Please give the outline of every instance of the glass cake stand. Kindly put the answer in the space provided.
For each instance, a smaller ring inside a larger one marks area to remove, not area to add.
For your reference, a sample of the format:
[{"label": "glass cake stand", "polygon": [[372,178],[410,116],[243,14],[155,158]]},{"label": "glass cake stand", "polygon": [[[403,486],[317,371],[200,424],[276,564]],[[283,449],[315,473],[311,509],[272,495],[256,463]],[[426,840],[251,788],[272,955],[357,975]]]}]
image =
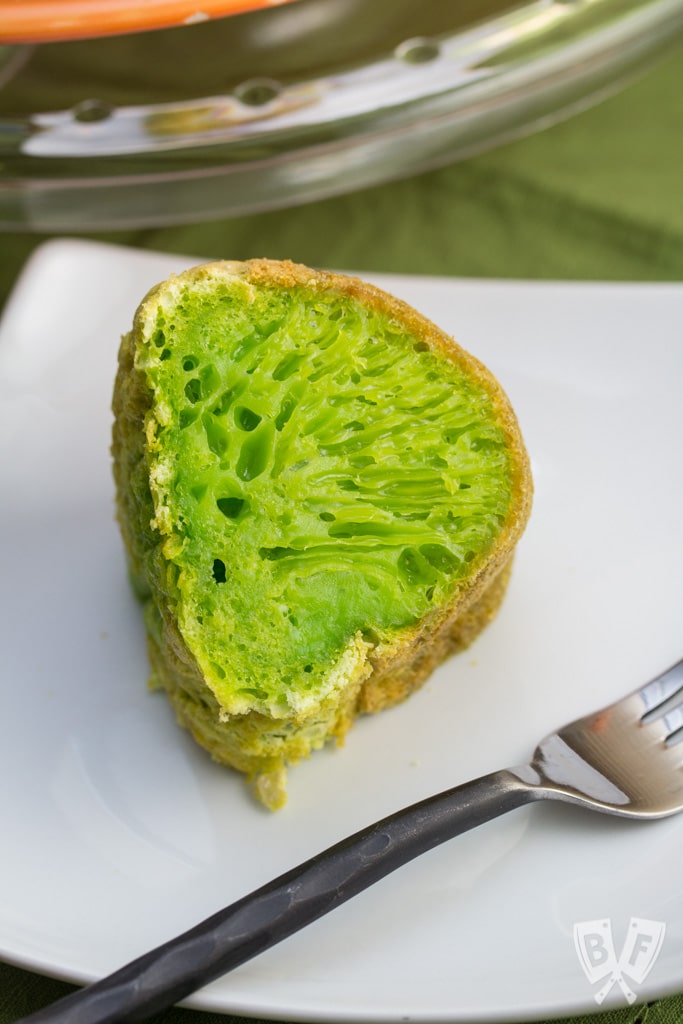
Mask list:
[{"label": "glass cake stand", "polygon": [[40,32],[9,35],[0,27],[0,228],[54,232],[100,230],[163,225],[237,215],[297,204],[375,184],[459,160],[564,117],[616,89],[683,38],[683,0],[536,0],[522,4],[501,0],[391,0],[299,0],[277,4],[244,0],[249,11],[233,14],[229,4],[183,15],[183,25],[113,35],[31,42]]}]

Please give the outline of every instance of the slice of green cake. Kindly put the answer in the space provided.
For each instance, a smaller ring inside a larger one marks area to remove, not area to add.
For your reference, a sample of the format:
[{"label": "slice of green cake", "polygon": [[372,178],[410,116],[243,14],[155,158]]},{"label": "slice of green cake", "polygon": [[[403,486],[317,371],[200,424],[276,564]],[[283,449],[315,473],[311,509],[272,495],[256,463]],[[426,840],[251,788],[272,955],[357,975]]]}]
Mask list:
[{"label": "slice of green cake", "polygon": [[526,453],[510,403],[491,374],[440,330],[400,301],[355,279],[277,261],[210,263],[172,278],[149,293],[136,312],[133,330],[122,342],[114,396],[114,462],[119,518],[135,586],[144,603],[153,681],[165,687],[181,721],[216,759],[249,774],[263,803],[275,808],[285,800],[285,767],[346,732],[356,715],[395,703],[417,687],[445,656],[468,643],[495,613],[505,588],[513,549],[528,518],[532,490]]}]

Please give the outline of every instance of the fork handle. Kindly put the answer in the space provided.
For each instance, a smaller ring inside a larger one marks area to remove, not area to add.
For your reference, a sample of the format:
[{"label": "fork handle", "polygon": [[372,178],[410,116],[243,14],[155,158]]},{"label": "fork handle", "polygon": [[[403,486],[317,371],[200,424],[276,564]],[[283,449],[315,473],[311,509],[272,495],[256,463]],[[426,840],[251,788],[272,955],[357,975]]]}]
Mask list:
[{"label": "fork handle", "polygon": [[111,1024],[140,1021],[163,1010],[309,924],[406,863],[443,842],[534,799],[533,788],[505,769],[476,779],[400,810],[352,835],[235,902],[184,933],[140,957],[105,978],[29,1016],[16,1024]]}]

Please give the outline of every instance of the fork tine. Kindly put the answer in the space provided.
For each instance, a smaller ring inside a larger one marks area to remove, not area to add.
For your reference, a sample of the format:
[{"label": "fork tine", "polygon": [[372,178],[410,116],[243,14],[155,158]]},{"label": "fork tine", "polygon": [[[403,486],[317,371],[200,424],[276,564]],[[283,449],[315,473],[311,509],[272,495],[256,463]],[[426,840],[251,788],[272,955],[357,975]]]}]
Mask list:
[{"label": "fork tine", "polygon": [[683,695],[683,659],[640,689],[638,693],[646,709],[640,721],[646,724],[664,715],[677,706]]},{"label": "fork tine", "polygon": [[669,747],[677,746],[683,743],[683,708],[679,707],[673,711],[670,715],[665,716],[664,723],[668,733],[664,744]]}]

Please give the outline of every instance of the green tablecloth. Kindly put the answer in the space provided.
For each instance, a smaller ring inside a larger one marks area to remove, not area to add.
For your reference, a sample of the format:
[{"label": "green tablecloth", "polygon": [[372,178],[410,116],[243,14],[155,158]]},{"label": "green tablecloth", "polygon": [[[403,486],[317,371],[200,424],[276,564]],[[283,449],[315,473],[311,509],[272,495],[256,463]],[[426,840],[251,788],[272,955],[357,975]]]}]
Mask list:
[{"label": "green tablecloth", "polygon": [[[141,247],[207,256],[240,259],[256,256],[285,257],[315,265],[373,271],[518,278],[682,281],[683,277],[683,54],[680,50],[623,92],[565,123],[472,160],[396,183],[294,209],[204,224],[98,235],[102,239]],[[68,985],[0,963],[0,1024],[7,1024],[72,990]],[[624,1008],[588,1018],[598,1024],[680,1024],[683,1020],[683,994],[646,1006]],[[0,239],[0,303],[4,301],[26,257],[45,237],[7,234]],[[175,1009],[157,1018],[171,1024],[233,1024],[234,1018]]]}]

